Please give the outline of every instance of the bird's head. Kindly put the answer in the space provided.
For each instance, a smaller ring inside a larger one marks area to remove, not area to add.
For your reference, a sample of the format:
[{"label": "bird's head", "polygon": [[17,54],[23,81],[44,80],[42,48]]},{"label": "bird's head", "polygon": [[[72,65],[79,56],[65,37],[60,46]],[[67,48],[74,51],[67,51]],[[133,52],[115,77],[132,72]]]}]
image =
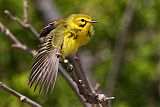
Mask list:
[{"label": "bird's head", "polygon": [[67,19],[67,22],[69,26],[74,28],[81,29],[85,28],[86,27],[90,27],[92,23],[96,23],[97,21],[91,19],[91,17],[87,15],[81,14],[74,14],[70,15]]}]

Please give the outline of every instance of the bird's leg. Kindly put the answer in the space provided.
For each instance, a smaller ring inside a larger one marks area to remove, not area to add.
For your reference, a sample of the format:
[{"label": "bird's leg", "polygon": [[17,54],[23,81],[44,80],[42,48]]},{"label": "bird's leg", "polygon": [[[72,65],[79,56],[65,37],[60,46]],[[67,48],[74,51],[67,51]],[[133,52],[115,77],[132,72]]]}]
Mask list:
[{"label": "bird's leg", "polygon": [[73,66],[68,60],[64,58],[63,62],[67,65],[67,71],[72,71],[73,70]]}]

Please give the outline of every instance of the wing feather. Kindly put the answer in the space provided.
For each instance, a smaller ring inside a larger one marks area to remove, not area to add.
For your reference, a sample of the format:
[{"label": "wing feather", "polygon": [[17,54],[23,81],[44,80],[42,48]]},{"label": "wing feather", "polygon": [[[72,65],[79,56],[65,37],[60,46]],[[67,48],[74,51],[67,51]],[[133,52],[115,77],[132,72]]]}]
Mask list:
[{"label": "wing feather", "polygon": [[39,35],[40,38],[43,37],[47,36],[52,30],[57,28],[60,24],[64,23],[64,20],[62,19],[57,19],[59,20],[55,20],[51,22],[40,31],[40,37]]},{"label": "wing feather", "polygon": [[50,65],[48,65],[49,63],[48,61],[46,65],[42,70],[42,71],[39,76],[35,81],[35,85],[36,83],[34,90],[35,91],[38,85],[38,83],[42,81],[43,77],[47,76],[45,75],[49,73],[46,72],[45,74],[45,69],[47,72],[46,67]]},{"label": "wing feather", "polygon": [[[57,75],[57,73],[53,74],[55,73],[53,73],[54,69],[51,68],[52,73],[51,71],[50,74],[51,75],[49,75],[47,80],[48,80],[46,84],[47,84],[47,86],[45,92],[47,93],[49,89],[51,89],[51,93],[54,87]],[[56,68],[55,72],[58,72],[58,63],[56,63],[58,61],[60,61],[56,59],[56,60],[55,63],[52,63],[55,67]],[[53,60],[53,59],[52,58],[52,60]],[[52,83],[53,83],[53,84],[52,85]]]},{"label": "wing feather", "polygon": [[[47,88],[47,91],[45,91],[47,94],[48,90],[48,86],[49,88],[51,87],[49,83],[45,81],[49,81],[56,80],[52,78],[55,78],[57,76],[58,70],[58,66],[57,66],[59,63],[59,59],[56,54],[58,51],[59,53],[59,49],[56,49],[56,48],[52,50],[52,52],[47,53],[50,55],[43,55],[46,57],[42,57],[41,61],[37,60],[35,60],[40,62],[38,63],[33,63],[36,65],[33,65],[33,67],[31,69],[32,72],[29,79],[29,85],[31,88],[34,82],[36,84],[34,90],[34,91],[36,90],[39,83],[41,83],[41,87],[44,87],[45,84]],[[39,92],[41,92],[43,89],[44,88],[40,88]],[[38,57],[37,57],[38,59],[40,58]],[[53,76],[50,76],[51,75]]]},{"label": "wing feather", "polygon": [[50,31],[48,35],[45,39],[43,44],[42,44],[40,49],[39,50],[34,62],[31,68],[31,73],[29,79],[29,83],[28,83],[31,88],[35,82],[34,92],[36,90],[40,83],[40,87],[39,92],[40,93],[44,90],[45,93],[47,94],[50,89],[52,93],[52,91],[54,87],[58,72],[59,58],[60,57],[56,54],[61,52],[61,46],[63,43],[64,36],[63,27],[62,28],[58,27],[59,28],[55,28],[55,30]]}]

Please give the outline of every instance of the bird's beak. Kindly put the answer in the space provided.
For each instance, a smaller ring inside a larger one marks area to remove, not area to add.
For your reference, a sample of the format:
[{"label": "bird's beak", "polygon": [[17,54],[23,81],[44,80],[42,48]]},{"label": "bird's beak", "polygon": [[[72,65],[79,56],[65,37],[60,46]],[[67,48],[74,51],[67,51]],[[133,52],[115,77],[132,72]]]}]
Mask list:
[{"label": "bird's beak", "polygon": [[95,20],[91,20],[90,23],[99,23]]}]

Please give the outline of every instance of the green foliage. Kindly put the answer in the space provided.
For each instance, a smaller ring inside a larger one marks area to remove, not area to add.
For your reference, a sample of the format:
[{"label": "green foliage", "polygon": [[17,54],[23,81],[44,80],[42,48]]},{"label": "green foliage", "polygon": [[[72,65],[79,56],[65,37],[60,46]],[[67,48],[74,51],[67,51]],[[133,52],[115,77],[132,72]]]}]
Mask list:
[{"label": "green foliage", "polygon": [[[129,28],[129,33],[128,31],[123,55],[123,59],[118,76],[117,81],[113,95],[115,99],[112,103],[113,107],[160,107],[160,93],[157,91],[160,79],[160,72],[159,68],[160,64],[159,60],[160,54],[160,25],[159,27],[160,19],[160,0],[137,0],[137,5],[133,20]],[[85,48],[91,51],[94,57],[98,53],[105,53],[103,54],[98,54],[101,58],[98,62],[92,69],[92,74],[94,79],[101,84],[103,90],[105,90],[106,82],[109,71],[112,65],[113,60],[115,43],[121,31],[121,20],[127,5],[128,0],[119,0],[121,1],[113,0],[68,0],[55,0],[56,5],[64,17],[74,13],[82,13],[87,14],[91,16],[99,22],[99,23],[95,25],[96,33],[95,37],[92,40]],[[31,56],[15,48],[11,48],[9,40],[5,36],[4,34],[0,33],[0,81],[1,81],[12,88],[41,104],[46,107],[50,107],[54,105],[56,107],[82,107],[81,103],[64,78],[59,75],[54,91],[51,95],[39,95],[36,91],[34,94],[33,89],[29,89],[27,85],[28,78],[29,72],[30,67],[33,61]],[[8,9],[14,15],[19,17],[23,20],[23,0],[18,1],[16,0],[0,0],[0,21],[5,25],[15,34],[18,39],[32,48],[37,49],[39,43],[35,37],[31,33],[26,30],[22,28],[16,23],[9,19],[5,16],[3,10]],[[0,89],[0,107],[30,107],[26,104],[23,104],[14,97],[5,92]],[[29,15],[30,22],[38,31],[42,28],[44,24],[43,19],[37,11],[34,2],[30,0]]]}]

